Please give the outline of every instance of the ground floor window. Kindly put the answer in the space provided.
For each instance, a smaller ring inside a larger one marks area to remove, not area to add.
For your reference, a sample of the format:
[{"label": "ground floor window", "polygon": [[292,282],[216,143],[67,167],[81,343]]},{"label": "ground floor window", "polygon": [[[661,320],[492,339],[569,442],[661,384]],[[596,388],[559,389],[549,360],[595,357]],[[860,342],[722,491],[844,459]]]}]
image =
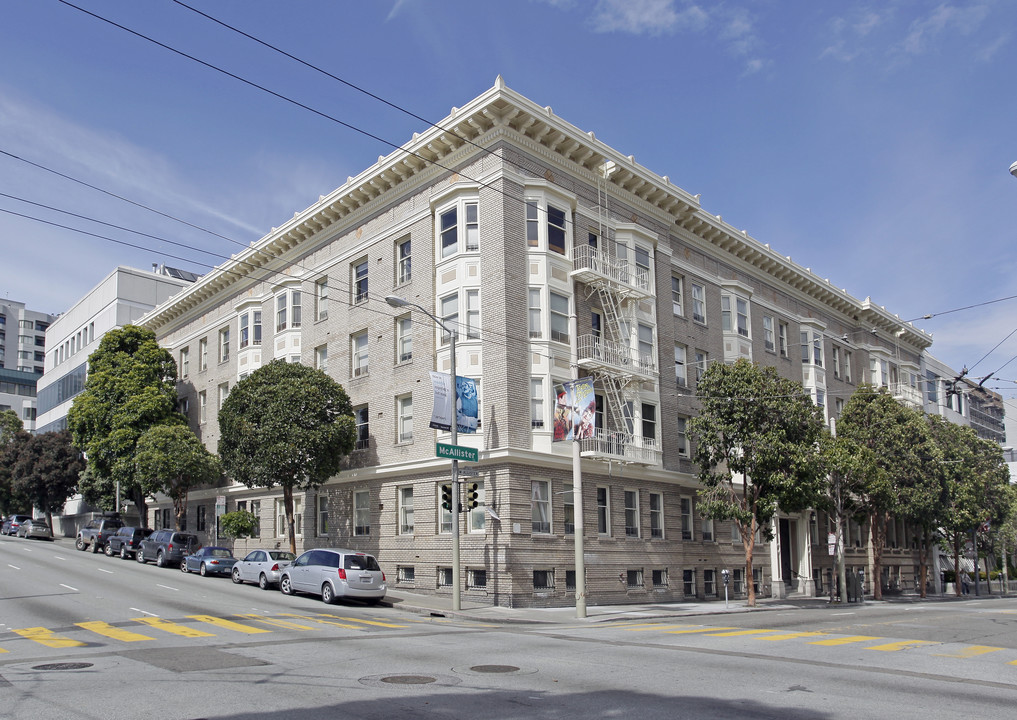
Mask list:
[{"label": "ground floor window", "polygon": [[453,585],[453,573],[451,568],[437,568],[437,585],[439,588],[450,587]]},{"label": "ground floor window", "polygon": [[668,587],[668,577],[666,569],[657,569],[652,571],[652,583],[654,588],[664,588]]},{"label": "ground floor window", "polygon": [[576,591],[576,570],[566,570],[565,574],[566,590],[569,591]]},{"label": "ground floor window", "polygon": [[412,584],[415,582],[415,568],[412,566],[397,566],[397,582],[401,583]]},{"label": "ground floor window", "polygon": [[696,595],[695,570],[683,570],[683,590],[685,597],[689,598],[697,596]]},{"label": "ground floor window", "polygon": [[709,597],[717,596],[716,581],[716,571],[712,569],[704,569],[703,573],[704,587],[704,594]]},{"label": "ground floor window", "polygon": [[486,569],[470,569],[468,572],[468,587],[475,588],[487,588],[487,573]]},{"label": "ground floor window", "polygon": [[535,591],[553,590],[554,586],[554,575],[553,570],[533,570],[533,586]]},{"label": "ground floor window", "polygon": [[627,587],[630,589],[641,589],[643,586],[643,573],[641,569],[631,569],[626,571],[626,577]]}]

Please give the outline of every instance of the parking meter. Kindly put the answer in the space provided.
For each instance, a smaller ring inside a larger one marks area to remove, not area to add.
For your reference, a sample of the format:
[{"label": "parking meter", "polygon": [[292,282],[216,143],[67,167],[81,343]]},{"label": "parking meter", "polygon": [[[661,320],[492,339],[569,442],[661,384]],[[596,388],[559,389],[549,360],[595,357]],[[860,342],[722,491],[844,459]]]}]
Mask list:
[{"label": "parking meter", "polygon": [[726,569],[721,570],[723,584],[725,588],[725,607],[728,608],[728,588],[730,581],[730,571]]},{"label": "parking meter", "polygon": [[859,569],[858,574],[859,583],[858,596],[858,603],[864,603],[864,591],[865,573],[864,569]]}]

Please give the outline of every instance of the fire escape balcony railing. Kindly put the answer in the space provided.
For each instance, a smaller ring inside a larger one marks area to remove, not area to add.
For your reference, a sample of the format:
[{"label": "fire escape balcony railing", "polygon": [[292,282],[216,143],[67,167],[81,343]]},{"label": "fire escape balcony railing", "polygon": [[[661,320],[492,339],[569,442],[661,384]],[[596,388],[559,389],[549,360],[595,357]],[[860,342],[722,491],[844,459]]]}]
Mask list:
[{"label": "fire escape balcony railing", "polygon": [[604,253],[600,249],[587,245],[581,245],[573,249],[573,269],[571,273],[580,282],[596,286],[608,286],[614,291],[628,297],[646,298],[651,296],[650,277],[645,269],[631,267],[626,263]]},{"label": "fire escape balcony railing", "polygon": [[581,452],[583,457],[647,465],[659,465],[661,461],[661,450],[655,439],[638,436],[630,433],[605,431],[598,429],[597,434],[593,437],[581,440]]},{"label": "fire escape balcony railing", "polygon": [[582,335],[577,339],[578,349],[578,362],[581,367],[614,375],[631,375],[649,379],[654,379],[658,373],[655,356],[643,354],[635,354],[630,347],[593,335]]}]

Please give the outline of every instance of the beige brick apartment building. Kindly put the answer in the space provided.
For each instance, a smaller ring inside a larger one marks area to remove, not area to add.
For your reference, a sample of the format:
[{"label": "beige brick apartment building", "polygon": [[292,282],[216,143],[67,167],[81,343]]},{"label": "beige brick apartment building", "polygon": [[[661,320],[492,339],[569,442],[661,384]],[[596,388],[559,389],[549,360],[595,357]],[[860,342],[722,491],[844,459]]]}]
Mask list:
[{"label": "beige brick apartment building", "polygon": [[[720,569],[732,569],[734,595],[745,593],[742,549],[727,523],[700,518],[686,420],[696,412],[696,379],[709,363],[747,357],[801,382],[832,417],[860,381],[871,380],[920,407],[921,354],[932,338],[867,299],[861,301],[700,208],[697,198],[512,90],[499,81],[490,89],[265,236],[142,319],[178,361],[182,407],[211,450],[218,442],[217,410],[233,385],[261,365],[278,358],[322,368],[344,386],[355,405],[359,441],[344,470],[318,490],[298,495],[299,546],[348,546],[375,553],[395,586],[429,594],[451,592],[450,515],[441,509],[440,484],[449,480],[449,461],[435,458],[435,444],[450,438],[427,427],[431,409],[430,370],[449,372],[449,344],[423,313],[396,311],[383,300],[390,293],[421,305],[449,324],[458,324],[457,373],[477,380],[481,418],[477,435],[459,435],[459,443],[480,449],[476,478],[482,506],[463,516],[462,556],[465,598],[502,605],[566,605],[575,602],[573,515],[582,508],[590,604],[723,597]],[[756,582],[762,594],[827,591],[827,518],[807,513],[777,520],[774,541],[758,548]],[[553,387],[570,377],[570,343],[578,349],[579,375],[596,377],[599,435],[582,442],[583,498],[573,497],[571,443],[552,443]],[[210,532],[216,496],[226,495],[228,511],[244,506],[261,517],[259,545],[283,543],[281,492],[231,485],[192,493],[188,529]],[[851,527],[849,565],[869,564],[861,528]],[[911,576],[916,561],[909,550],[898,559],[896,574]],[[154,504],[152,524],[169,523],[168,503]],[[907,531],[893,530],[904,554]],[[569,333],[571,313],[578,317],[576,338]]]}]

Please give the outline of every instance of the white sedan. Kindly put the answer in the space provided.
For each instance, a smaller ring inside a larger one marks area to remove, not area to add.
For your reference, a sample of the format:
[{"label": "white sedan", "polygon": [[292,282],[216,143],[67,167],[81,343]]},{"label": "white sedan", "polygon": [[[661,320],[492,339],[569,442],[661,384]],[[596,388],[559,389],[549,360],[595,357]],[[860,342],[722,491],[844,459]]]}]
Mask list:
[{"label": "white sedan", "polygon": [[268,589],[272,586],[278,584],[281,570],[290,565],[295,558],[294,554],[288,551],[263,549],[256,549],[251,551],[234,565],[231,576],[234,583],[239,584],[246,582],[256,582],[261,589]]}]

